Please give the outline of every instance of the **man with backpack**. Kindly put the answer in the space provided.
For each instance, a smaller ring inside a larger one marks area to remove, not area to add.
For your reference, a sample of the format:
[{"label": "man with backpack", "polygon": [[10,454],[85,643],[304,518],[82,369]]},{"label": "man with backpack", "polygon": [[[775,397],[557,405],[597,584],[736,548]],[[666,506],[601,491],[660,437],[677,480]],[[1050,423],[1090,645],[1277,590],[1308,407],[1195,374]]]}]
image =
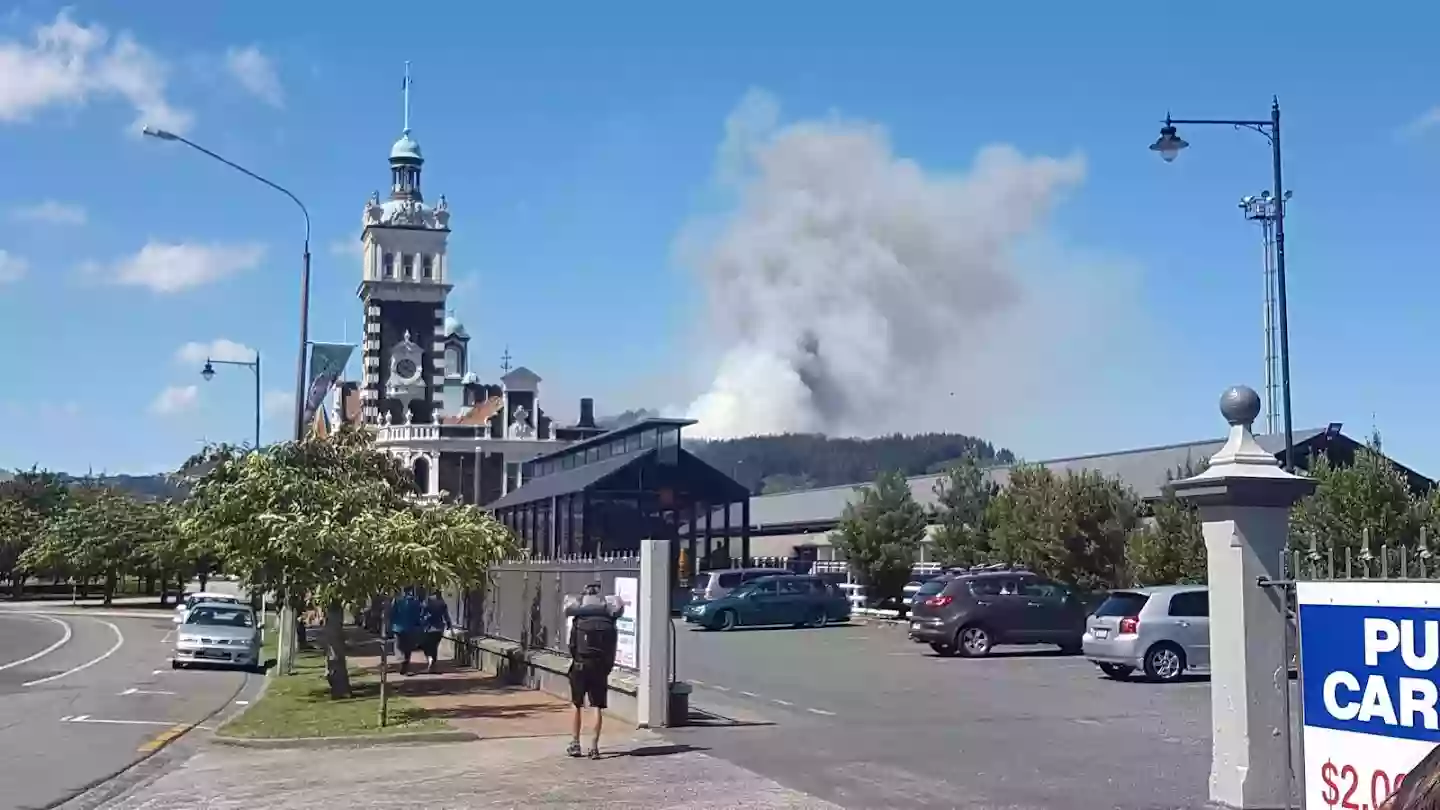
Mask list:
[{"label": "man with backpack", "polygon": [[601,583],[595,582],[588,586],[579,600],[567,599],[566,614],[571,617],[569,649],[572,662],[569,673],[572,702],[574,707],[571,741],[566,749],[569,756],[580,757],[583,706],[587,699],[594,710],[594,725],[588,757],[599,759],[598,745],[603,723],[603,712],[608,706],[608,679],[615,663],[618,635],[616,619],[623,614],[624,604],[614,604],[600,595]]}]

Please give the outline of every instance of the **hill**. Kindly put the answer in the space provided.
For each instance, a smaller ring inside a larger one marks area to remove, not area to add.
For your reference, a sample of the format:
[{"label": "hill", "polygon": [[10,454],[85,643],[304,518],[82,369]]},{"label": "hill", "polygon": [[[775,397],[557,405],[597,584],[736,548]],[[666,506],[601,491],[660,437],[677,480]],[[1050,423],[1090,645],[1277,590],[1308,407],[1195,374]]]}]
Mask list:
[{"label": "hill", "polygon": [[[64,473],[56,473],[62,483],[68,486],[78,484],[88,479],[104,486],[126,492],[143,499],[179,499],[185,496],[185,492],[165,475],[107,475],[77,476]],[[0,470],[0,481],[10,480],[18,471],[12,472]]]},{"label": "hill", "polygon": [[938,471],[970,451],[983,462],[1007,465],[1015,460],[1011,450],[995,447],[987,441],[960,434],[937,433],[908,436],[896,435],[866,439],[828,437],[816,434],[792,434],[709,441],[695,440],[685,442],[687,449],[717,468],[726,472],[758,494],[765,494],[870,481],[884,471],[898,470],[909,476]]}]

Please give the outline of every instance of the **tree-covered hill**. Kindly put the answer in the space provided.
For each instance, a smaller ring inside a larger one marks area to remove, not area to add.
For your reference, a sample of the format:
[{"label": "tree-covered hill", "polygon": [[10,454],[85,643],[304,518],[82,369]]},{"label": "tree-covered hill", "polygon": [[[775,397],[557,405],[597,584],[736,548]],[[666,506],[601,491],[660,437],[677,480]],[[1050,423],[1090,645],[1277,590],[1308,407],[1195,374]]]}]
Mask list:
[{"label": "tree-covered hill", "polygon": [[899,471],[908,476],[937,472],[969,452],[983,464],[1008,464],[1015,460],[1012,452],[1004,448],[996,448],[985,440],[959,434],[933,433],[908,436],[898,434],[868,439],[828,437],[816,434],[789,434],[710,441],[686,441],[686,448],[717,468],[726,472],[756,493],[767,494],[794,490],[873,481],[881,471]]}]

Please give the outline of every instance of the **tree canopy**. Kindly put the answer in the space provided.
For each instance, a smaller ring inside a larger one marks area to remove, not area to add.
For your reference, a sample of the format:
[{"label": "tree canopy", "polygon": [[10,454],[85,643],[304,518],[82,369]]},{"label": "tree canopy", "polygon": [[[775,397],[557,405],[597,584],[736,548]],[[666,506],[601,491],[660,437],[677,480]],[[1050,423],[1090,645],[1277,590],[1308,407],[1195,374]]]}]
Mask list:
[{"label": "tree canopy", "polygon": [[903,475],[897,472],[881,475],[872,486],[857,490],[858,499],[845,507],[840,526],[832,536],[854,568],[871,600],[882,601],[900,597],[918,555],[920,544],[926,535],[929,519],[924,508],[915,500]]}]

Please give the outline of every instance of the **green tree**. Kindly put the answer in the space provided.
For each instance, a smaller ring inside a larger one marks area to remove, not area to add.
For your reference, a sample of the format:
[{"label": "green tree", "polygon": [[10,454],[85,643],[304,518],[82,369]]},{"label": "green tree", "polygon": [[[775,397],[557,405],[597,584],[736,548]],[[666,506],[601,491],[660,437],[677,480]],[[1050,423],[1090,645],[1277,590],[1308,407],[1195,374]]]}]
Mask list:
[{"label": "green tree", "polygon": [[141,505],[128,495],[88,480],[72,488],[62,508],[44,522],[39,539],[21,555],[21,564],[31,570],[60,570],[81,581],[99,578],[103,581],[103,599],[107,606],[112,603],[121,576],[134,570],[136,548],[148,531],[141,517]]},{"label": "green tree", "polygon": [[1368,531],[1373,545],[1413,546],[1429,511],[1425,502],[1412,494],[1406,475],[1380,452],[1380,437],[1375,433],[1365,447],[1356,450],[1352,465],[1336,465],[1324,453],[1317,456],[1311,466],[1310,475],[1316,482],[1316,491],[1293,506],[1291,516],[1291,547],[1309,549],[1312,539],[1321,550],[1334,550],[1338,555],[1360,547],[1363,535]]},{"label": "green tree", "polygon": [[462,505],[421,506],[414,502],[414,476],[395,457],[374,449],[369,432],[347,427],[327,437],[273,445],[255,453],[232,448],[211,448],[190,467],[203,470],[193,487],[181,528],[189,539],[203,538],[248,585],[279,586],[293,605],[299,595],[324,608],[327,674],[332,697],[345,698],[350,692],[344,640],[344,610],[411,585],[477,587],[490,565],[512,549],[513,537],[485,511]]},{"label": "green tree", "polygon": [[846,505],[839,527],[832,533],[833,542],[841,549],[866,590],[867,596],[874,604],[901,597],[929,524],[925,510],[913,497],[906,479],[899,471],[881,474],[872,486],[857,489],[858,498]]},{"label": "green tree", "polygon": [[12,599],[21,599],[25,582],[30,572],[21,562],[24,552],[38,542],[45,523],[63,506],[68,490],[58,475],[44,471],[33,469],[15,475],[13,479],[0,483],[0,577],[10,584]]},{"label": "green tree", "polygon": [[1139,505],[1134,493],[1117,480],[1092,471],[1068,471],[1061,477],[1041,465],[1021,464],[1011,468],[1007,484],[992,501],[988,515],[991,522],[992,549],[1001,561],[1021,564],[1043,575],[1087,589],[1116,586],[1124,574],[1126,541],[1139,522]]},{"label": "green tree", "polygon": [[[1166,488],[1161,497],[1148,505],[1148,523],[1131,535],[1126,551],[1126,560],[1131,583],[1142,585],[1181,583],[1204,584],[1207,580],[1207,555],[1197,508],[1177,498]],[[1167,474],[1167,482],[1195,476],[1209,465],[1204,459],[1197,463],[1188,461]]]},{"label": "green tree", "polygon": [[932,537],[940,561],[948,566],[971,566],[993,561],[988,514],[990,504],[1001,489],[989,479],[974,453],[967,453],[937,480],[934,489],[938,501],[933,516],[935,527]]}]

